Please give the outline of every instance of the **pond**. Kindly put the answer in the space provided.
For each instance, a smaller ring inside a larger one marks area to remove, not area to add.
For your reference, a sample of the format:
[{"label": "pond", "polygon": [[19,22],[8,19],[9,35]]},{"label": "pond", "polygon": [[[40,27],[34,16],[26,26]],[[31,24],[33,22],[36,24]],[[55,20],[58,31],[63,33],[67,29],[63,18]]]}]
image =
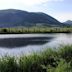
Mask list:
[{"label": "pond", "polygon": [[54,33],[52,34],[1,34],[0,37],[0,56],[8,55],[13,56],[19,56],[23,54],[31,54],[33,52],[37,52],[42,50],[46,48],[57,48],[61,45],[64,44],[62,45],[72,44],[72,34],[68,34],[58,33]]}]

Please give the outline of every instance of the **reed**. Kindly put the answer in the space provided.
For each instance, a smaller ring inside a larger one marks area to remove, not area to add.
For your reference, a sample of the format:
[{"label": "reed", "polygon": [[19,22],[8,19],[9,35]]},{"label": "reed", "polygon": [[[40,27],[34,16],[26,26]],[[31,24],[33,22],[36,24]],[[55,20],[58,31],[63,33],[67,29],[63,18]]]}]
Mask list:
[{"label": "reed", "polygon": [[32,55],[26,55],[28,56],[24,55],[23,55],[19,58],[18,59],[14,57],[7,56],[0,58],[0,72],[72,72],[72,45],[68,46],[62,46],[57,49],[48,48],[45,50],[41,52],[30,54]]}]

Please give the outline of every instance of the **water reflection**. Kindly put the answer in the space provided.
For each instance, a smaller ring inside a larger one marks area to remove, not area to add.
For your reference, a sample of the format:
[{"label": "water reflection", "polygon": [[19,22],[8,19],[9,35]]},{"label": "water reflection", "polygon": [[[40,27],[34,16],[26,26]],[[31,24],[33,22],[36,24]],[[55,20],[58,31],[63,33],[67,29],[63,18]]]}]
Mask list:
[{"label": "water reflection", "polygon": [[65,45],[70,44],[72,44],[72,34],[47,34],[45,35],[46,34],[42,35],[38,34],[40,35],[37,34],[34,38],[33,34],[31,38],[31,36],[29,37],[25,36],[27,37],[23,36],[25,35],[18,37],[13,38],[15,37],[12,38],[12,35],[10,38],[8,34],[8,38],[6,35],[6,38],[2,37],[1,39],[0,37],[0,56],[3,56],[7,54],[11,56],[19,56],[23,54],[29,54],[33,52],[37,52],[42,50],[46,48],[56,48],[57,47],[58,48],[61,44]]},{"label": "water reflection", "polygon": [[24,37],[20,38],[6,38],[0,39],[0,47],[11,48],[17,48],[26,46],[31,45],[42,45],[50,41],[53,37],[28,37],[22,38]]}]

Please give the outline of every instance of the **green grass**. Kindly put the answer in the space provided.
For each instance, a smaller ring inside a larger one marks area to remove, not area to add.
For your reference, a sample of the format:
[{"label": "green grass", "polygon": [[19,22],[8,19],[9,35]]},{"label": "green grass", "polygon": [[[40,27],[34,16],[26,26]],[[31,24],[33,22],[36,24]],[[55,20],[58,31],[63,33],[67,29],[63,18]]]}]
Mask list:
[{"label": "green grass", "polygon": [[63,46],[57,49],[53,49],[49,48],[43,51],[38,53],[34,53],[30,55],[24,56],[26,55],[21,56],[20,58],[10,57],[8,56],[0,58],[0,72],[72,72],[72,46]]},{"label": "green grass", "polygon": [[17,27],[15,28],[0,28],[0,33],[71,33],[72,31],[72,27],[60,27],[62,28],[56,27]]}]

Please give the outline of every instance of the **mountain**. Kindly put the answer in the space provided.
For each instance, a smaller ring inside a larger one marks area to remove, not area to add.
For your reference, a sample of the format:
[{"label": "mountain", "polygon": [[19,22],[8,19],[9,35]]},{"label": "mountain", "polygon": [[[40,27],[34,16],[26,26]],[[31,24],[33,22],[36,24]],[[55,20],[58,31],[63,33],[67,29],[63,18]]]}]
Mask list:
[{"label": "mountain", "polygon": [[40,12],[29,12],[15,9],[8,9],[6,10],[0,10],[0,27],[10,27],[23,26],[30,26],[41,25],[54,26],[61,26],[62,24],[54,18],[44,13]]},{"label": "mountain", "polygon": [[64,22],[65,24],[72,25],[72,21],[71,20],[67,20],[69,21]]}]

